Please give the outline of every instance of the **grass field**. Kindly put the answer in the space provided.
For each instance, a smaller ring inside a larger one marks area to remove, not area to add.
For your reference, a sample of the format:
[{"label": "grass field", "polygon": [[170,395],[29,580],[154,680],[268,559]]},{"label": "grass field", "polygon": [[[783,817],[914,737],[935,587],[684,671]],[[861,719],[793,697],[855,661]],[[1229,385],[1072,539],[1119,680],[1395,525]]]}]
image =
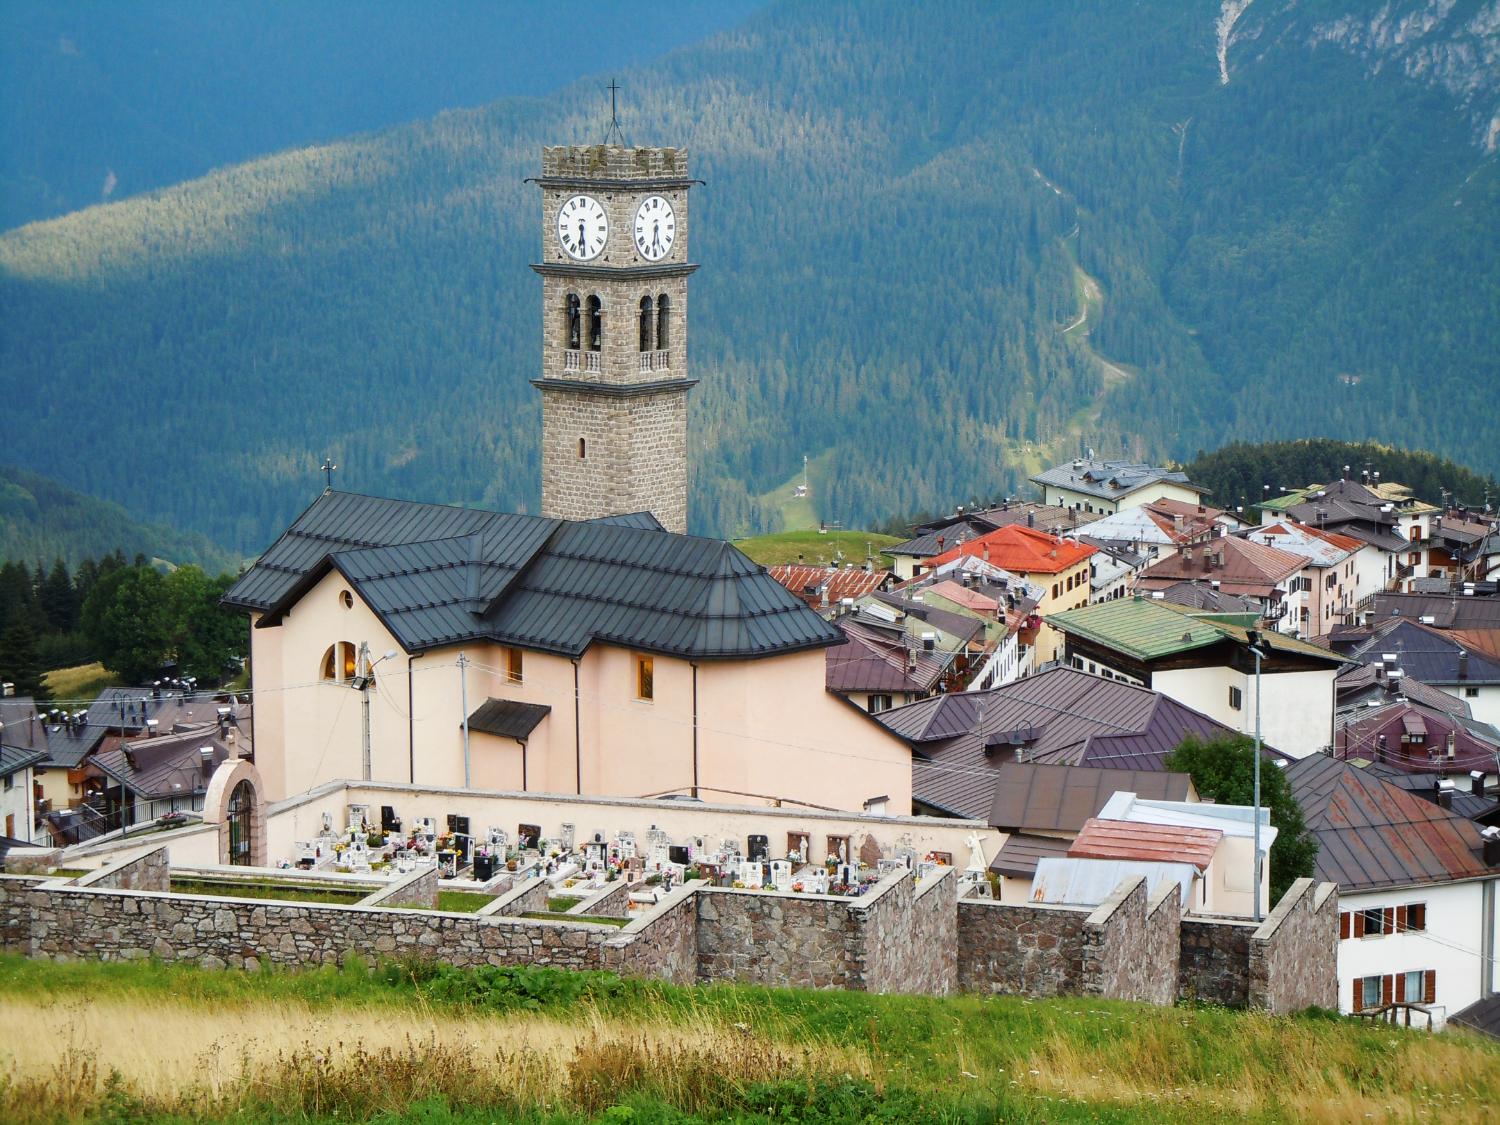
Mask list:
[{"label": "grass field", "polygon": [[868,551],[876,551],[876,567],[889,568],[892,564],[890,557],[879,553],[880,549],[901,541],[895,537],[860,531],[832,531],[821,533],[815,529],[783,532],[736,540],[735,545],[754,561],[765,566],[797,563],[799,554],[808,565],[829,565],[841,554],[842,561],[863,565]]},{"label": "grass field", "polygon": [[103,688],[117,684],[119,680],[114,674],[107,671],[100,662],[53,670],[44,674],[43,680],[54,699],[61,701],[93,701]]},{"label": "grass field", "polygon": [[801,1122],[805,1125],[1018,1122],[1487,1120],[1500,1100],[1500,1045],[1458,1032],[1437,1035],[1374,1027],[1326,1015],[1280,1018],[1203,1008],[1162,1009],[1086,999],[1034,1002],[1002,997],[921,998],[724,986],[688,988],[532,968],[461,971],[415,964],[250,974],[135,964],[52,963],[0,957],[0,1027],[47,1030],[0,1039],[0,1119],[9,1123],[165,1121],[455,1123],[516,1121],[570,1125],[584,1123]]}]

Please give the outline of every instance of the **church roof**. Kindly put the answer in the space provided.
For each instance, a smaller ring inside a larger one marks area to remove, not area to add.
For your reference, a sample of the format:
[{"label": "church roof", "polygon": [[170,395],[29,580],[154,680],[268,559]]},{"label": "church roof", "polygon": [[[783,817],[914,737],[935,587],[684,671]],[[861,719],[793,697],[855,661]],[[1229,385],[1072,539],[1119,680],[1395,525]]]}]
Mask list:
[{"label": "church roof", "polygon": [[685,658],[742,658],[764,656],[836,644],[843,636],[729,543],[667,532],[650,515],[640,514],[577,522],[395,500],[331,491],[319,497],[226,594],[224,604],[262,614],[258,627],[272,627],[315,583],[336,568],[409,653],[477,639],[576,657],[597,641]]}]

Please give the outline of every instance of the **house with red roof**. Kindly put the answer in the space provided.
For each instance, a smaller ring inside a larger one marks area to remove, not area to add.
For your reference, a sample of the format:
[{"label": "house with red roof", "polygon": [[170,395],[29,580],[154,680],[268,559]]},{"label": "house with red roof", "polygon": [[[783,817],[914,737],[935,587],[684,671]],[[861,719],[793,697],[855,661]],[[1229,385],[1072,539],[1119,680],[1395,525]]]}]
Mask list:
[{"label": "house with red roof", "polygon": [[1260,543],[1225,535],[1199,545],[1185,545],[1178,553],[1147,568],[1136,581],[1137,592],[1165,589],[1183,581],[1195,579],[1225,593],[1253,597],[1260,605],[1263,619],[1280,631],[1297,635],[1301,624],[1301,611],[1312,581],[1304,572],[1309,568],[1306,557]]},{"label": "house with red roof", "polygon": [[1352,624],[1359,600],[1384,589],[1385,558],[1376,546],[1358,538],[1289,521],[1278,521],[1254,529],[1244,534],[1247,540],[1303,557],[1307,565],[1300,579],[1306,595],[1298,610],[1300,637],[1326,636],[1336,624]]},{"label": "house with red roof", "polygon": [[[1055,535],[1019,524],[1012,524],[977,537],[924,560],[918,569],[919,573],[937,568],[964,556],[978,558],[1022,578],[1042,591],[1035,612],[1043,617],[1089,603],[1091,588],[1091,559],[1098,549],[1074,538]],[[1034,661],[1038,665],[1054,659],[1061,640],[1043,621],[1035,642]]]}]

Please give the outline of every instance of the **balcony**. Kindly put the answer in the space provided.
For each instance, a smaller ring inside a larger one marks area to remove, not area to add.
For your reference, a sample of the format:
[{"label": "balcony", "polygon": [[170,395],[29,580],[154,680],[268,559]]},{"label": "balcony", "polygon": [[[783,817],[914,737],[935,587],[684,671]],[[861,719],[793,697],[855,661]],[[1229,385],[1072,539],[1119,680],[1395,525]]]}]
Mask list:
[{"label": "balcony", "polygon": [[582,370],[595,373],[600,372],[600,353],[595,351],[584,351],[577,349],[565,349],[564,354],[564,371],[576,372]]},{"label": "balcony", "polygon": [[670,350],[657,350],[638,353],[639,372],[665,371],[670,369]]}]

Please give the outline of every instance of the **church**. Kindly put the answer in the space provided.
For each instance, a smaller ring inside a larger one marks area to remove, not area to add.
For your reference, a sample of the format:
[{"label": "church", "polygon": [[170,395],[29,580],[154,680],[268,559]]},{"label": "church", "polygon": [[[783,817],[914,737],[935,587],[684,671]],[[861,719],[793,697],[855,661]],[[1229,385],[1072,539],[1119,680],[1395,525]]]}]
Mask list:
[{"label": "church", "polygon": [[546,147],[541,177],[542,354],[537,386],[543,403],[542,515],[509,514],[327,491],[302,513],[223,599],[250,616],[257,766],[273,801],[336,779],[369,779],[422,786],[631,797],[684,797],[725,804],[774,804],[905,815],[912,809],[910,745],[824,687],[824,650],[843,636],[730,544],[687,535],[687,358],[689,179],[685,149],[602,146]]}]

